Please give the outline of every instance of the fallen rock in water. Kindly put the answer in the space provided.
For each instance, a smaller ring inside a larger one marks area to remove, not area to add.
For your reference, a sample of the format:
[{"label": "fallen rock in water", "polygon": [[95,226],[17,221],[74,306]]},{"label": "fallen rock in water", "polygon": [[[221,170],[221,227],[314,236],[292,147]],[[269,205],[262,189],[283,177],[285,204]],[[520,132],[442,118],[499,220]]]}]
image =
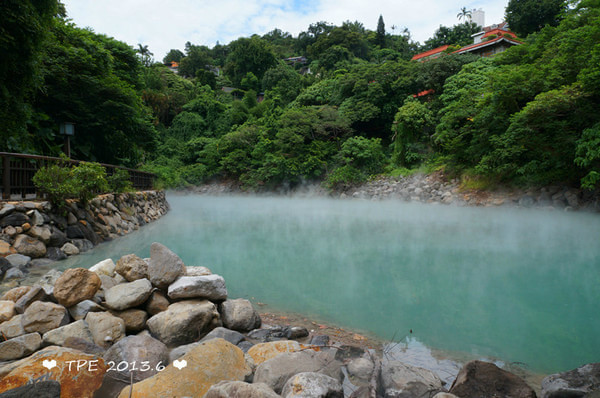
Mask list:
[{"label": "fallen rock in water", "polygon": [[222,318],[223,325],[227,328],[243,332],[247,332],[259,328],[261,325],[261,319],[258,313],[254,308],[249,300],[243,299],[237,299],[233,300],[227,300],[220,304],[220,311]]},{"label": "fallen rock in water", "polygon": [[151,255],[148,267],[148,276],[151,283],[158,288],[165,289],[180,276],[185,274],[185,267],[183,261],[178,256],[165,246],[159,243],[155,242],[151,246],[150,253]]},{"label": "fallen rock in water", "polygon": [[[168,366],[156,375],[137,383],[133,384],[131,398],[140,398],[153,397],[160,398],[183,397],[203,397],[212,385],[224,380],[231,380],[244,381],[251,373],[251,369],[246,362],[242,350],[222,339],[213,339],[195,347],[178,361]],[[120,393],[119,398],[128,398],[130,394],[130,387],[125,387]]]},{"label": "fallen rock in water", "polygon": [[93,298],[101,286],[101,281],[97,274],[89,270],[82,268],[66,269],[61,276],[56,280],[53,293],[58,302],[65,307],[70,307],[82,301]]},{"label": "fallen rock in water", "polygon": [[166,311],[161,312],[148,319],[147,324],[151,334],[167,345],[172,346],[191,343],[221,324],[220,316],[214,303],[204,300],[188,300],[171,304]]},{"label": "fallen rock in water", "polygon": [[382,365],[381,374],[381,378],[386,397],[403,397],[428,398],[443,390],[443,384],[440,378],[430,370],[418,367],[408,365],[399,361],[384,361]]},{"label": "fallen rock in water", "polygon": [[459,397],[487,396],[490,397],[501,396],[507,398],[536,398],[536,395],[532,388],[527,385],[523,379],[511,373],[497,367],[495,364],[476,360],[469,362],[463,366],[449,392]]},{"label": "fallen rock in water", "polygon": [[311,372],[304,372],[292,376],[285,384],[281,396],[288,398],[344,398],[344,395],[341,383],[337,380],[324,374]]},{"label": "fallen rock in water", "polygon": [[168,294],[169,298],[174,299],[198,298],[207,299],[213,301],[219,301],[226,300],[227,296],[227,291],[223,277],[215,274],[203,276],[182,276],[169,285],[168,290]]},{"label": "fallen rock in water", "polygon": [[145,302],[152,292],[152,285],[148,279],[140,279],[133,282],[119,284],[107,290],[105,293],[106,306],[114,310],[120,311],[137,306]]},{"label": "fallen rock in water", "polygon": [[546,398],[575,397],[585,397],[594,392],[600,393],[600,363],[590,363],[573,370],[556,374],[550,375],[543,379],[541,397]]},{"label": "fallen rock in water", "polygon": [[240,381],[221,381],[210,388],[204,397],[205,398],[280,398],[280,396],[273,391],[270,387],[263,383],[255,383],[251,384]]}]

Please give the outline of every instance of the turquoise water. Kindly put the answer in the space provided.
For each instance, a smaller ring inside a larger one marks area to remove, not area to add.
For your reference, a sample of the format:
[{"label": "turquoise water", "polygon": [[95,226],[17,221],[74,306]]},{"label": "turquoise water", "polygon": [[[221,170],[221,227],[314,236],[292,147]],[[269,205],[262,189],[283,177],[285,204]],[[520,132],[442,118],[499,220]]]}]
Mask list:
[{"label": "turquoise water", "polygon": [[586,363],[600,361],[600,217],[593,214],[495,208],[464,208],[433,205],[324,199],[182,196],[168,195],[172,209],[165,217],[123,238],[101,245],[88,254],[73,257],[59,266],[90,266],[105,258],[117,259],[122,255],[134,252],[143,257],[149,256],[150,243],[157,241],[167,245],[189,265],[202,265],[225,277],[231,297],[245,297],[268,304],[282,310],[320,317],[344,327],[368,331],[386,339],[403,338],[412,329],[414,338],[430,347],[498,358],[507,362],[520,362],[531,370],[547,373],[571,369]]}]

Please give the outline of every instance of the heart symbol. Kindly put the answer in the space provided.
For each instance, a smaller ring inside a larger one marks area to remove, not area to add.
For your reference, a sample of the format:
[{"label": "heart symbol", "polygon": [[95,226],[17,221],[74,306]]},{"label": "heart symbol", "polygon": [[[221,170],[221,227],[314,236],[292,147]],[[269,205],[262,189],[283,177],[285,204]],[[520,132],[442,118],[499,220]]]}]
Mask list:
[{"label": "heart symbol", "polygon": [[50,370],[55,367],[57,366],[57,364],[56,360],[52,359],[54,360],[43,360],[42,366]]},{"label": "heart symbol", "polygon": [[186,367],[187,366],[187,362],[184,358],[183,360],[175,360],[172,365],[180,370]]}]

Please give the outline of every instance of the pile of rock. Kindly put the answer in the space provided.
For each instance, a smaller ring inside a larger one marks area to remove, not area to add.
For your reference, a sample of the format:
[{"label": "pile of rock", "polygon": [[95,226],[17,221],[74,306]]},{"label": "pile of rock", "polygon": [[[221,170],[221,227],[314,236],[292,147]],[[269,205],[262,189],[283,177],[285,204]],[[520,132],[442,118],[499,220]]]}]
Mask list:
[{"label": "pile of rock", "polygon": [[[229,299],[224,279],[204,267],[186,266],[178,256],[159,243],[152,243],[149,260],[126,254],[115,263],[111,259],[100,262],[89,269],[77,268],[60,272],[52,271],[36,285],[15,288],[0,297],[0,397],[208,397],[369,397],[373,396],[398,397],[536,397],[535,393],[522,379],[489,363],[474,361],[465,365],[450,388],[444,384],[435,372],[378,356],[374,351],[330,342],[328,336],[310,336],[306,328],[285,326],[261,327],[261,317],[246,299]],[[600,388],[600,363],[568,374],[551,376],[546,383],[542,397],[559,397],[555,393],[587,393]]]},{"label": "pile of rock", "polygon": [[99,243],[130,232],[149,222],[157,219],[169,211],[164,191],[147,191],[143,192],[101,195],[95,198],[86,206],[82,206],[78,201],[70,200],[66,209],[53,212],[49,202],[6,202],[0,210],[0,280],[22,279],[30,266],[43,265],[86,251]]}]

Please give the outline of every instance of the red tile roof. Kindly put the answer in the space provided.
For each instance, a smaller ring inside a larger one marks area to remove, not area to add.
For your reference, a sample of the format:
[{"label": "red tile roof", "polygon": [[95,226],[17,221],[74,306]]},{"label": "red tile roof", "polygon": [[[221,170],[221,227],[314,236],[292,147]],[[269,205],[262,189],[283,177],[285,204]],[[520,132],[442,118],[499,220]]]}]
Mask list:
[{"label": "red tile roof", "polygon": [[423,58],[440,53],[446,50],[449,46],[450,45],[446,45],[415,55],[412,58],[412,60],[417,60]]},{"label": "red tile roof", "polygon": [[471,51],[477,48],[481,48],[489,46],[499,42],[504,41],[515,45],[522,44],[521,42],[512,38],[513,37],[509,38],[502,36],[496,38],[467,46],[453,52],[454,53],[460,54]]}]

